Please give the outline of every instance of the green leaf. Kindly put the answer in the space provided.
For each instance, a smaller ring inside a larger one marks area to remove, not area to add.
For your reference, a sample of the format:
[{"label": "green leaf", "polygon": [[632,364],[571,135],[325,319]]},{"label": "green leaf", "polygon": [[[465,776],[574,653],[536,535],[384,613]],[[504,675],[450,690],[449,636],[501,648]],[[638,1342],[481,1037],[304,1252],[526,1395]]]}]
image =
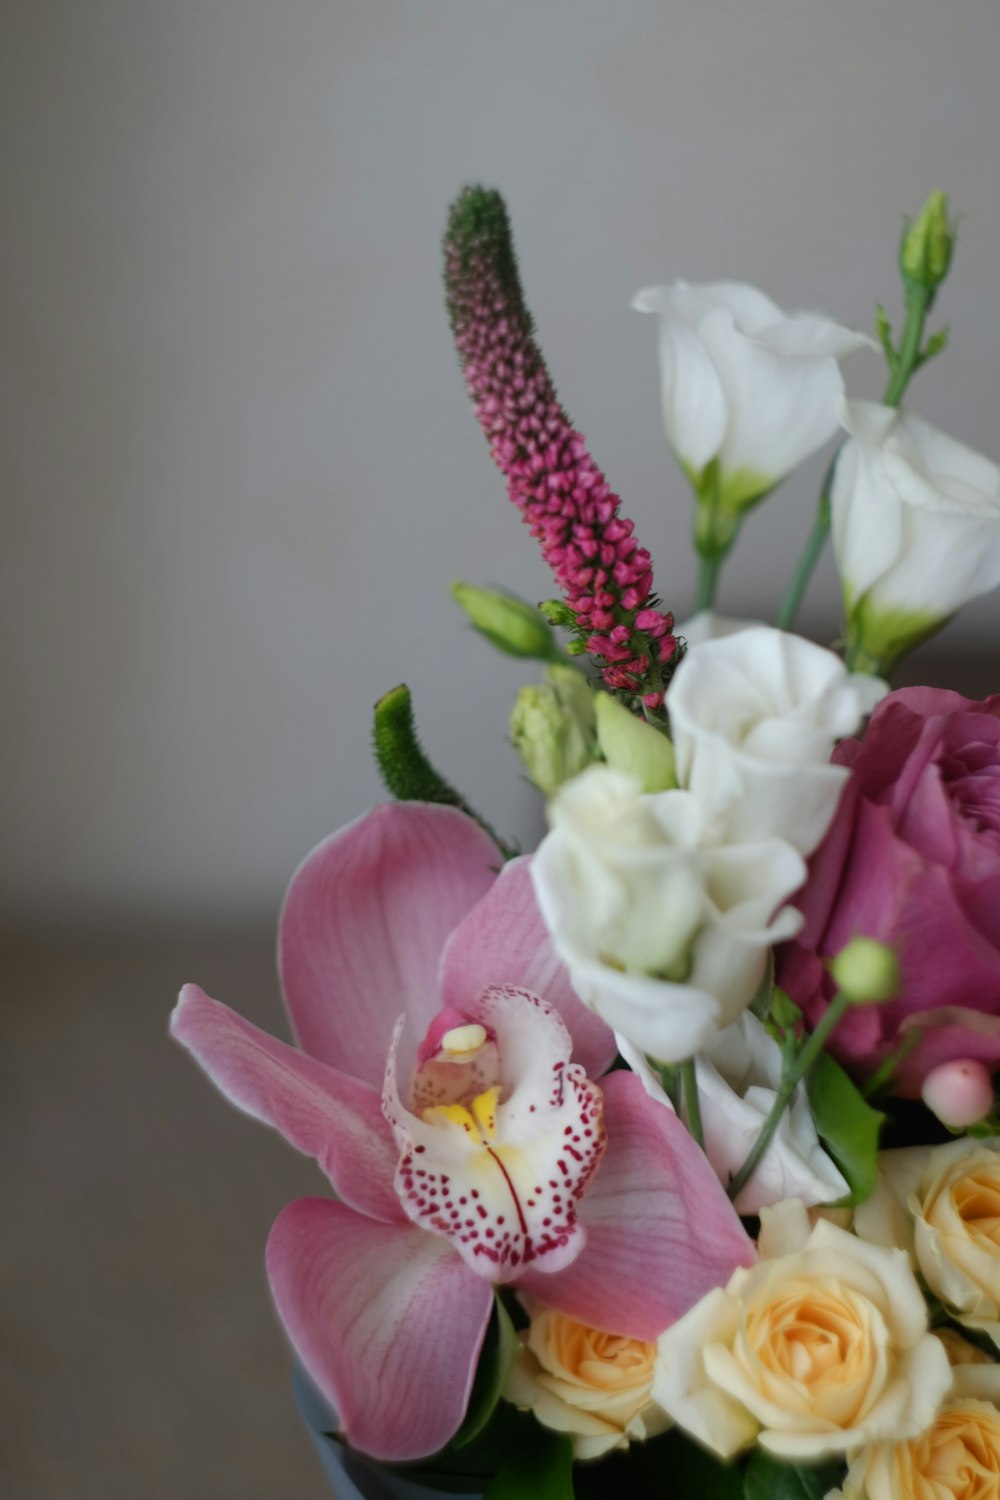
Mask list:
[{"label": "green leaf", "polygon": [[802,1011],[781,988],[775,986],[772,991],[770,1010],[771,1017],[779,1029],[783,1032],[787,1032],[797,1025],[802,1018]]},{"label": "green leaf", "polygon": [[490,826],[436,770],[423,750],[417,735],[410,691],[405,684],[400,684],[382,696],[374,707],[373,746],[376,760],[387,789],[396,799],[440,803],[457,807],[477,821],[494,841],[505,859],[512,857],[517,851],[504,843]]},{"label": "green leaf", "polygon": [[818,1134],[849,1184],[849,1194],[839,1201],[845,1206],[862,1203],[871,1195],[876,1183],[879,1134],[886,1117],[868,1104],[847,1074],[829,1054],[822,1054],[807,1079],[808,1095]]},{"label": "green leaf", "polygon": [[486,1487],[483,1500],[537,1500],[574,1500],[572,1442],[567,1436],[554,1433],[536,1423],[525,1433],[524,1440],[507,1452],[498,1471]]},{"label": "green leaf", "polygon": [[500,1298],[496,1297],[492,1316],[478,1367],[466,1418],[451,1444],[452,1448],[458,1450],[466,1447],[482,1433],[493,1414],[502,1393],[519,1346],[517,1334],[510,1316]]},{"label": "green leaf", "polygon": [[884,352],[890,371],[894,371],[898,361],[898,355],[893,343],[891,324],[883,304],[876,304],[876,330]]},{"label": "green leaf", "polygon": [[744,1500],[823,1500],[829,1491],[840,1484],[845,1472],[845,1465],[838,1461],[809,1466],[784,1463],[758,1447],[753,1453],[744,1475]]}]

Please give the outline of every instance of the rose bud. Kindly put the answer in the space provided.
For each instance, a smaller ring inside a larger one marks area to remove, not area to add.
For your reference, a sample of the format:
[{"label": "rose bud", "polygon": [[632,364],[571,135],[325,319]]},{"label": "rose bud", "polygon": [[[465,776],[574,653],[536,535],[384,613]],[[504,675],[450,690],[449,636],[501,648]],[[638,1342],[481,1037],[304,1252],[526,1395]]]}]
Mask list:
[{"label": "rose bud", "polygon": [[993,1105],[994,1097],[991,1075],[984,1064],[974,1059],[962,1059],[944,1063],[932,1070],[925,1078],[922,1089],[922,1101],[944,1125],[954,1129],[963,1129],[976,1123],[989,1113]]}]

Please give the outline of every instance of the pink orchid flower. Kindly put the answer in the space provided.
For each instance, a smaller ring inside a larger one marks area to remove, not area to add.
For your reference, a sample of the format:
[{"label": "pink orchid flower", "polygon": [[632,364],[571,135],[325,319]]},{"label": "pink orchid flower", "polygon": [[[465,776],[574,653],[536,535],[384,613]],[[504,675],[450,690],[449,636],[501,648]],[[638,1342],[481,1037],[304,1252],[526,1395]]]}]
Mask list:
[{"label": "pink orchid flower", "polygon": [[233,1104],[278,1129],[292,1145],[316,1158],[338,1196],[299,1199],[279,1214],[267,1244],[267,1269],[276,1305],[295,1350],[317,1387],[339,1413],[347,1440],[378,1459],[400,1461],[432,1454],[452,1437],[463,1419],[497,1284],[511,1282],[583,1322],[649,1341],[754,1253],[708,1162],[670,1111],[649,1097],[637,1075],[617,1070],[594,1084],[616,1055],[613,1034],[575,996],[550,944],[535,901],[526,857],[497,870],[498,850],[476,823],[452,808],[403,802],[382,806],[318,846],[294,876],[281,917],[280,968],[287,1007],[302,1050],[275,1040],[193,986],[184,987],[171,1027]]}]

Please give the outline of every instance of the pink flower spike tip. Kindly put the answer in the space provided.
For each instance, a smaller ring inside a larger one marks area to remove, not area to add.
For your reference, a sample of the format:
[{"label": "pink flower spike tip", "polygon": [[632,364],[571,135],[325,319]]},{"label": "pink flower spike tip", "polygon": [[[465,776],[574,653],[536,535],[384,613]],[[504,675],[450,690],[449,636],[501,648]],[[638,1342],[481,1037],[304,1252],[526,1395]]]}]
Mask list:
[{"label": "pink flower spike tip", "polygon": [[650,554],[635,541],[633,522],[620,515],[620,503],[560,403],[533,332],[533,323],[521,289],[507,211],[498,192],[467,186],[452,206],[444,246],[447,301],[455,342],[476,415],[497,464],[507,479],[509,496],[521,512],[564,593],[581,641],[601,661],[605,685],[657,708],[677,652],[672,615],[659,609],[652,593],[653,577]]}]

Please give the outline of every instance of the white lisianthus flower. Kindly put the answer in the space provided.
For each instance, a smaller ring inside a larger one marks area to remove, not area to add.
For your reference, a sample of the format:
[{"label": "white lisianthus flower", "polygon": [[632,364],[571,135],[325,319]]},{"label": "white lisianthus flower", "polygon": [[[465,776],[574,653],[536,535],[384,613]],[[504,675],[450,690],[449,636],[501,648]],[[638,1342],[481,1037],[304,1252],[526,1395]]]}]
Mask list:
[{"label": "white lisianthus flower", "polygon": [[930,1426],[952,1381],[951,1365],[942,1343],[929,1332],[924,1298],[903,1251],[871,1245],[824,1220],[810,1228],[805,1206],[793,1200],[763,1211],[758,1265],[735,1273],[726,1287],[713,1290],[661,1336],[652,1396],[679,1426],[724,1459],[757,1442],[774,1455],[797,1463],[849,1454],[869,1443],[913,1438]]},{"label": "white lisianthus flower", "polygon": [[849,647],[860,659],[885,671],[903,654],[944,624],[961,606],[1000,584],[1000,469],[987,458],[951,438],[917,416],[870,402],[847,402],[842,423],[850,437],[839,455],[831,494],[833,543],[842,583]]},{"label": "white lisianthus flower", "polygon": [[665,1062],[681,1061],[699,1051],[714,1031],[736,1019],[753,997],[764,970],[768,947],[799,930],[801,915],[782,905],[805,879],[805,863],[791,845],[777,838],[726,847],[708,844],[702,812],[691,793],[675,790],[644,794],[637,779],[608,767],[594,766],[563,786],[549,805],[550,828],[531,864],[537,899],[556,949],[582,999],[641,1050]]},{"label": "white lisianthus flower", "polygon": [[[756,1016],[747,1011],[735,1022],[710,1038],[694,1062],[706,1153],[721,1182],[726,1185],[749,1155],[772,1108],[781,1079],[782,1063],[780,1048]],[[762,1160],[733,1203],[739,1215],[751,1215],[786,1199],[797,1198],[808,1206],[832,1203],[846,1194],[850,1187],[819,1141],[804,1083],[799,1083]],[[619,1049],[626,1062],[641,1076],[648,1092],[673,1107],[644,1057],[625,1038],[618,1036]]]},{"label": "white lisianthus flower", "polygon": [[861,347],[877,347],[869,337],[814,313],[785,313],[756,287],[732,282],[697,285],[678,282],[639,290],[631,306],[659,316],[659,356],[663,415],[669,444],[699,492],[707,483],[708,466],[717,464],[718,503],[725,512],[737,514],[754,503],[837,432],[844,387],[838,361]]},{"label": "white lisianthus flower", "polygon": [[692,793],[707,820],[716,823],[719,838],[728,842],[780,837],[808,855],[818,846],[832,820],[850,770],[828,763],[835,741],[856,731],[887,689],[886,683],[863,674],[849,674],[836,654],[790,633],[761,625],[691,646],[676,672],[666,694],[679,783]]},{"label": "white lisianthus flower", "polygon": [[1000,1348],[1000,1139],[959,1138],[939,1147],[919,1146],[880,1153],[877,1186],[870,1198],[856,1210],[855,1225],[858,1234],[876,1244],[896,1243],[906,1249],[931,1289],[961,1324],[988,1334]]}]

